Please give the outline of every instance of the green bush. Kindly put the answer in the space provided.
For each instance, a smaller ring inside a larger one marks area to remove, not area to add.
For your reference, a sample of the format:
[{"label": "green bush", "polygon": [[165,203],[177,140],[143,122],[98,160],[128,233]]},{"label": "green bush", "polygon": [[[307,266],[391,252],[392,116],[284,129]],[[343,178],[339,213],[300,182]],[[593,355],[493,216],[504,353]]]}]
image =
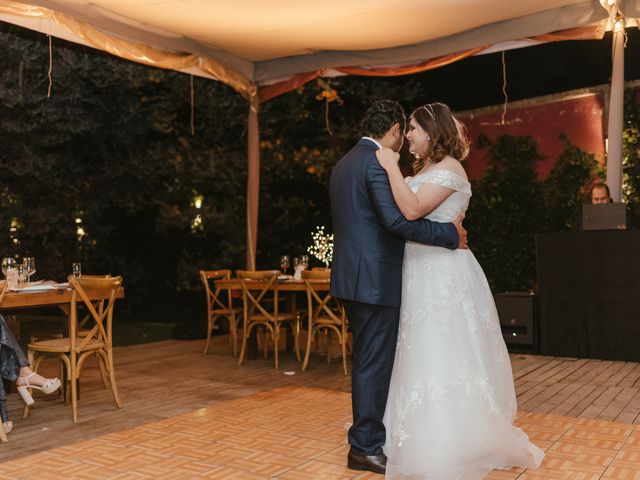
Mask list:
[{"label": "green bush", "polygon": [[535,274],[535,253],[534,234],[540,231],[544,213],[543,188],[536,175],[536,163],[541,157],[533,140],[529,137],[518,137],[505,134],[492,143],[484,136],[478,139],[478,148],[489,148],[491,159],[485,177],[472,185],[473,195],[465,221],[468,226],[471,247],[483,268],[494,291],[530,290]]}]

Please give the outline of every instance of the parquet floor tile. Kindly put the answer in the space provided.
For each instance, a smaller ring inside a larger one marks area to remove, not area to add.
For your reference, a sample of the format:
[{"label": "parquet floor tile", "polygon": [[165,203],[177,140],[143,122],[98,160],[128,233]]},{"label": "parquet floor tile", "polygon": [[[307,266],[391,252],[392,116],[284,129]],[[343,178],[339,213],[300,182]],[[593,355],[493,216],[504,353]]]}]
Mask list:
[{"label": "parquet floor tile", "polygon": [[[0,463],[0,480],[40,479],[45,480],[145,479],[296,480],[382,480],[381,475],[346,469],[346,458],[349,447],[346,441],[346,430],[352,418],[349,393],[306,387],[282,387],[247,397],[225,401],[177,415]],[[640,430],[637,426],[603,420],[564,417],[538,413],[519,412],[517,423],[534,442],[547,451],[541,468],[534,471],[517,468],[493,471],[484,480],[640,480]]]}]

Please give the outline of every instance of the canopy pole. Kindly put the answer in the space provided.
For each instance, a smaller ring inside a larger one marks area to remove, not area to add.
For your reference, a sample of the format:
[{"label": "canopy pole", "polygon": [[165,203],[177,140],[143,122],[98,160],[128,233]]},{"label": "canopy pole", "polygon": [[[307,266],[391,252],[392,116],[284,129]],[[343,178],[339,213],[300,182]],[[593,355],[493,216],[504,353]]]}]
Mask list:
[{"label": "canopy pole", "polygon": [[622,197],[623,126],[624,108],[624,49],[625,35],[623,22],[621,27],[615,26],[612,35],[612,72],[609,104],[607,136],[608,140],[607,159],[607,176],[606,181],[611,193],[611,197],[614,202],[620,202]]},{"label": "canopy pole", "polygon": [[257,95],[252,95],[250,99],[248,119],[248,152],[247,197],[247,233],[246,237],[247,247],[247,270],[255,270],[256,266],[256,257],[259,199],[260,169],[259,128],[258,114],[259,102]]}]

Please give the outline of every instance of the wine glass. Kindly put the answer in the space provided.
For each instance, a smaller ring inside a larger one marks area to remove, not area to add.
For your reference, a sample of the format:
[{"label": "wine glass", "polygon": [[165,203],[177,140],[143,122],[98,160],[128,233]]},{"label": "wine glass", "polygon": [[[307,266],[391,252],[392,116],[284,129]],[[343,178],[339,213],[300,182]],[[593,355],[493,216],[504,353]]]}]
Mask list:
[{"label": "wine glass", "polygon": [[81,263],[79,262],[73,262],[72,265],[72,273],[73,277],[78,278],[82,277],[81,276]]},{"label": "wine glass", "polygon": [[1,270],[5,277],[7,277],[8,272],[13,269],[17,266],[15,259],[11,257],[4,257],[1,262],[0,267],[1,265]]},{"label": "wine glass", "polygon": [[287,270],[290,264],[290,260],[288,255],[282,255],[280,259],[280,267],[282,268],[283,272],[283,274],[286,274],[286,270]]},{"label": "wine glass", "polygon": [[10,257],[6,257],[2,259],[0,266],[2,272],[5,276],[7,284],[10,289],[14,289],[18,287],[18,273],[16,268],[17,264],[14,258]]},{"label": "wine glass", "polygon": [[27,277],[26,268],[23,264],[17,264],[16,271],[17,269],[17,285],[19,289],[24,287],[25,285],[25,281]]},{"label": "wine glass", "polygon": [[302,255],[300,259],[300,263],[303,268],[303,269],[307,269],[309,264],[309,256],[305,254],[306,255]]},{"label": "wine glass", "polygon": [[30,283],[30,279],[33,274],[36,273],[36,267],[35,258],[33,257],[24,257],[23,260],[23,264],[27,277],[27,283]]}]

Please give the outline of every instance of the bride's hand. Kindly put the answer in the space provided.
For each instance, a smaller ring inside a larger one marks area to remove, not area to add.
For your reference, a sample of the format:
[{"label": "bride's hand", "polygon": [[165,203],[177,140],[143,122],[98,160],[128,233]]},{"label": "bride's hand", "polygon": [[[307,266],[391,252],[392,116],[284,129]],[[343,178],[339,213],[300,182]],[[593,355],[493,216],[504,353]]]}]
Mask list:
[{"label": "bride's hand", "polygon": [[459,239],[459,243],[458,248],[463,249],[468,249],[467,237],[467,233],[466,229],[462,226],[462,222],[465,216],[464,213],[458,216],[453,222],[454,225],[458,233]]},{"label": "bride's hand", "polygon": [[381,166],[387,171],[393,168],[397,168],[397,165],[400,157],[399,153],[396,152],[388,148],[382,148],[376,152],[376,156]]}]

